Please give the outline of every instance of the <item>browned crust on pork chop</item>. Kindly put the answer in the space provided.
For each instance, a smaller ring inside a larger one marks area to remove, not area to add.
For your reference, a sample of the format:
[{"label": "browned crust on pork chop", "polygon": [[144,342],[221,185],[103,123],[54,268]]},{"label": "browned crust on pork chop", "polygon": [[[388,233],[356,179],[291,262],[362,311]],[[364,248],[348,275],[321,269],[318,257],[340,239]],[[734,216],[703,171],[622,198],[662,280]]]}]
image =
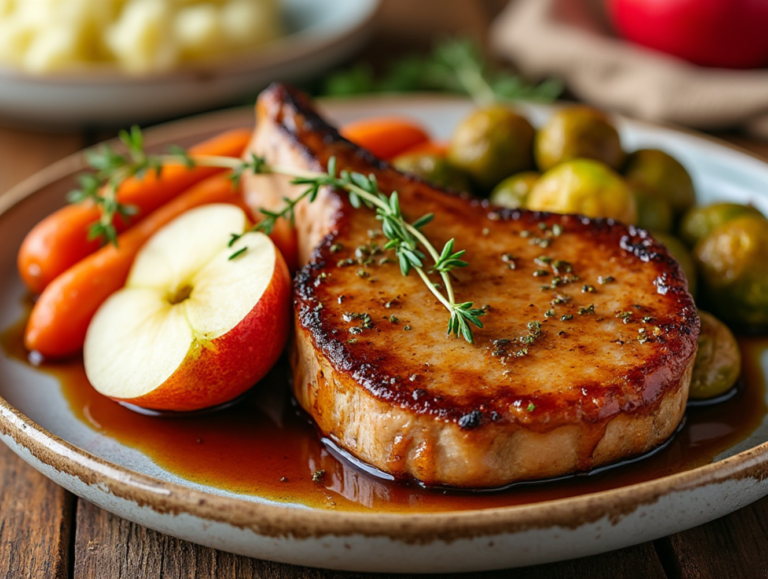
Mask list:
[{"label": "browned crust on pork chop", "polygon": [[[274,163],[321,170],[334,155],[340,168],[375,174],[382,191],[398,190],[402,207],[411,220],[431,211],[436,217],[424,230],[437,247],[455,236],[458,247],[466,249],[470,267],[454,270],[456,299],[488,307],[484,328],[475,331],[475,345],[445,335],[448,314],[414,273],[404,278],[388,252],[370,251],[372,242],[382,246],[386,240],[374,233],[381,227],[370,210],[353,210],[345,194],[324,190],[314,204],[300,204],[296,215],[301,261],[305,265],[295,280],[296,335],[292,350],[295,395],[324,433],[357,457],[398,477],[414,477],[429,484],[486,487],[584,470],[648,451],[672,435],[683,416],[699,327],[697,312],[678,264],[647,232],[608,220],[516,210],[504,210],[460,194],[447,193],[397,171],[347,141],[317,115],[304,95],[277,84],[263,93],[257,105],[257,126],[251,149]],[[258,175],[246,181],[249,203],[274,208],[283,196],[299,192],[280,177]]]}]

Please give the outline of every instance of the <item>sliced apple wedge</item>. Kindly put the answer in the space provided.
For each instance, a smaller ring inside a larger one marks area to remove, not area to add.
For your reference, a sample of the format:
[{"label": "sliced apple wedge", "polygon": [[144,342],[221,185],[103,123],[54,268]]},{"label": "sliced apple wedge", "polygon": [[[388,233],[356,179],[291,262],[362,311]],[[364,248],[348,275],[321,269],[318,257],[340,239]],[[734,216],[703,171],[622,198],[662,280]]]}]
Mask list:
[{"label": "sliced apple wedge", "polygon": [[242,394],[266,374],[278,359],[286,343],[290,326],[290,277],[284,260],[268,237],[260,233],[246,233],[229,248],[230,234],[244,232],[249,224],[243,210],[231,205],[213,204],[189,211],[164,227],[149,240],[137,256],[125,287],[111,296],[97,312],[88,329],[84,347],[84,360],[87,377],[96,390],[113,399],[150,409],[184,411],[195,410],[222,404]]}]

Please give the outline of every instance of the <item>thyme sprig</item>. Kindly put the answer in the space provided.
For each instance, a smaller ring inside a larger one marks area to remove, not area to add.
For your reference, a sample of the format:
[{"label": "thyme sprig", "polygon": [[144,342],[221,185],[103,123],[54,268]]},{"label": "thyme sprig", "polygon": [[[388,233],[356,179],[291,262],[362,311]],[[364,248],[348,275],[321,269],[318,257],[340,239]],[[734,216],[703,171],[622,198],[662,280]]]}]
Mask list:
[{"label": "thyme sprig", "polygon": [[117,198],[117,189],[122,182],[132,176],[142,177],[147,172],[154,171],[159,175],[162,165],[157,159],[146,155],[143,145],[143,136],[139,127],[135,126],[129,131],[120,131],[119,139],[125,147],[126,153],[120,153],[110,146],[106,145],[86,153],[86,162],[94,171],[78,176],[80,188],[69,192],[67,198],[71,203],[88,202],[94,203],[100,209],[100,219],[89,227],[88,239],[104,238],[107,242],[116,244],[117,234],[114,224],[117,215],[127,220],[136,213],[136,208],[130,205],[120,203]]},{"label": "thyme sprig", "polygon": [[472,39],[448,38],[436,43],[430,53],[405,56],[394,61],[381,77],[376,77],[368,64],[361,63],[330,75],[325,81],[321,93],[328,96],[346,96],[369,93],[394,93],[414,91],[441,91],[468,95],[479,105],[522,99],[548,102],[558,97],[563,88],[561,81],[550,79],[536,85],[525,82],[521,77],[506,70],[495,67],[485,58],[481,49]]},{"label": "thyme sprig", "polygon": [[[164,165],[209,166],[226,168],[232,171],[231,177],[237,184],[244,174],[278,174],[290,177],[292,184],[306,188],[293,199],[285,197],[279,210],[259,209],[264,218],[250,230],[270,234],[279,219],[286,219],[294,224],[296,207],[301,201],[314,202],[322,188],[327,187],[345,191],[352,206],[357,209],[364,207],[375,211],[376,219],[382,222],[382,232],[388,240],[383,249],[394,250],[403,276],[414,270],[431,292],[450,314],[447,330],[448,335],[462,336],[469,344],[474,342],[472,326],[484,327],[479,318],[485,314],[485,310],[473,308],[473,302],[456,302],[450,271],[469,264],[462,259],[466,250],[454,251],[455,239],[449,240],[439,252],[421,230],[434,218],[433,214],[427,214],[410,223],[403,214],[397,192],[386,194],[380,190],[375,176],[337,169],[335,157],[329,160],[326,172],[302,171],[291,167],[268,164],[264,158],[254,155],[245,160],[228,157],[194,155],[176,146],[168,154],[150,155],[144,151],[141,131],[134,126],[130,132],[120,133],[120,140],[125,146],[128,154],[120,154],[107,144],[88,155],[87,161],[95,172],[81,178],[81,189],[71,192],[69,198],[71,202],[93,201],[100,210],[100,220],[90,229],[90,235],[102,237],[108,243],[118,244],[114,221],[118,215],[128,217],[135,211],[117,201],[117,188],[127,177],[140,176],[151,170],[159,175]],[[236,259],[248,249],[244,247],[231,254],[230,260]],[[439,274],[442,284],[432,283],[429,273]],[[232,234],[229,243],[230,247],[245,234]],[[427,257],[433,262],[428,270],[426,263]]]}]

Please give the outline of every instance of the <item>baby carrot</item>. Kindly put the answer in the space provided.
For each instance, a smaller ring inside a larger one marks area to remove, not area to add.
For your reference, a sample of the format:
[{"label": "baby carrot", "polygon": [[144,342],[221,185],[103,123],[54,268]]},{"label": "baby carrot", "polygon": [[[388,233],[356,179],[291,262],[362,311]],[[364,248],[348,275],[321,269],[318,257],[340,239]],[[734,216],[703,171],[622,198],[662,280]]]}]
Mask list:
[{"label": "baby carrot", "polygon": [[[99,249],[101,241],[88,239],[88,227],[99,219],[99,209],[89,202],[64,207],[42,220],[26,235],[18,254],[17,265],[21,277],[32,293],[39,293],[60,274],[85,257]],[[138,212],[131,220],[133,224],[180,193],[196,183],[224,169],[197,166],[191,170],[182,165],[165,166],[159,178],[154,172],[149,172],[142,178],[130,178],[121,185],[118,194],[118,202],[135,206]],[[239,157],[243,152],[250,137],[250,131],[243,129],[235,129],[198,144],[189,150],[194,154],[217,155]],[[114,223],[119,232],[127,228],[127,224],[118,218]]]},{"label": "baby carrot", "polygon": [[296,232],[294,228],[287,219],[281,218],[276,221],[270,237],[282,255],[291,273],[293,273],[299,268],[298,243]]},{"label": "baby carrot", "polygon": [[417,123],[407,119],[396,117],[378,117],[354,122],[346,125],[340,130],[341,135],[357,145],[370,151],[377,157],[385,160],[393,158],[402,152],[420,143],[428,141],[429,137],[425,130]]},{"label": "baby carrot", "polygon": [[407,155],[418,154],[444,156],[446,155],[448,148],[448,144],[444,142],[434,141],[425,141],[398,153],[397,157]]},{"label": "baby carrot", "polygon": [[87,329],[91,319],[102,303],[113,293],[124,285],[135,256],[143,244],[160,228],[184,212],[194,207],[211,203],[224,202],[236,204],[247,211],[238,190],[226,175],[215,175],[195,185],[149,215],[143,220],[118,236],[118,246],[107,245],[81,260],[53,280],[41,294],[32,311],[25,331],[25,345],[29,350],[39,352],[44,358],[60,358],[76,354],[82,349]]}]

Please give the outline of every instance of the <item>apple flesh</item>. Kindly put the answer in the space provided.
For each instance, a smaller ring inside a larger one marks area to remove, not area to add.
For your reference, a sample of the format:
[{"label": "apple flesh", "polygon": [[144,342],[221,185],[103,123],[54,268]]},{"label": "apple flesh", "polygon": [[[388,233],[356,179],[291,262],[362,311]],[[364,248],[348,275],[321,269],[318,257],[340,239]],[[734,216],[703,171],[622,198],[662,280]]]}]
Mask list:
[{"label": "apple flesh", "polygon": [[[84,349],[84,360],[87,377],[96,390],[108,397],[144,408],[159,410],[190,411],[223,404],[239,396],[264,376],[279,358],[288,338],[290,323],[290,275],[281,254],[267,236],[260,233],[247,233],[229,247],[231,233],[244,233],[248,225],[246,213],[232,205],[212,204],[189,211],[159,230],[138,253],[125,287],[111,296],[98,310],[87,331]],[[230,259],[242,247],[247,250]]]}]

